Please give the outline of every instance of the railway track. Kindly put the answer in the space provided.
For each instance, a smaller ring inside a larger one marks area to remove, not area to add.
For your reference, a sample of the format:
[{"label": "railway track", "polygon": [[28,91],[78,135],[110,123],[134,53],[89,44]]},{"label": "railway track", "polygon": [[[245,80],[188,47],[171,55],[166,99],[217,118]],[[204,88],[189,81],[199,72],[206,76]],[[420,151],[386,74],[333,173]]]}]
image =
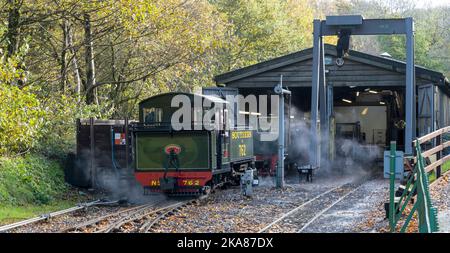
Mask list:
[{"label": "railway track", "polygon": [[94,232],[100,228],[98,227],[106,226],[114,221],[122,218],[132,214],[146,209],[152,205],[150,204],[144,204],[146,205],[141,205],[129,208],[101,216],[75,225],[76,226],[69,227],[59,231],[59,232],[63,233],[70,232]]},{"label": "railway track", "polygon": [[362,183],[347,183],[328,190],[319,194],[286,213],[259,231],[257,233],[272,232],[293,232],[302,233],[312,224],[324,214],[350,195],[358,190],[362,185]]},{"label": "railway track", "polygon": [[151,203],[130,208],[106,215],[93,219],[63,230],[59,232],[74,232],[97,233],[114,233],[123,232],[127,233],[131,232],[140,233],[144,233],[151,232],[154,227],[162,220],[178,211],[184,207],[190,205],[199,200],[198,197],[194,199],[184,200],[179,201],[173,200],[162,200]]},{"label": "railway track", "polygon": [[76,206],[58,211],[44,214],[30,219],[24,220],[14,223],[5,225],[0,227],[0,232],[8,232],[12,230],[43,221],[50,221],[52,218],[63,215],[73,213],[80,210],[85,210],[91,207],[96,206],[109,205],[118,203],[118,201],[107,201],[95,200],[95,201],[77,204]]},{"label": "railway track", "polygon": [[[125,209],[121,208],[102,216],[83,221],[53,232],[66,233],[105,233],[128,232],[133,232],[146,233],[151,232],[157,226],[159,222],[172,215],[183,208],[196,202],[204,197],[199,198],[194,198],[186,200],[169,200],[161,199],[151,203],[131,207]],[[0,227],[0,232],[10,232],[30,225],[34,226],[34,232],[44,232],[47,230],[42,230],[41,226],[62,226],[56,222],[52,218],[69,214],[95,206],[110,205],[119,202],[117,201],[106,202],[97,200],[96,201],[85,203],[66,209],[46,214],[43,214],[37,217],[6,225]],[[33,224],[46,221],[37,227]]]}]

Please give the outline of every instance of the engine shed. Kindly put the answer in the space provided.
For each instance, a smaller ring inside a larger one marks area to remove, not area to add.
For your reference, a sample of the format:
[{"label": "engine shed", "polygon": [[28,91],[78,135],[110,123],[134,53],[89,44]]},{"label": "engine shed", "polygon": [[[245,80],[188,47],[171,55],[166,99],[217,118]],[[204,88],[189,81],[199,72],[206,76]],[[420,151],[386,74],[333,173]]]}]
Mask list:
[{"label": "engine shed", "polygon": [[[406,95],[405,80],[405,62],[394,59],[387,54],[378,56],[352,50],[349,51],[342,66],[336,64],[337,52],[335,45],[324,45],[325,56],[324,60],[326,81],[326,98],[328,106],[326,116],[330,123],[328,137],[322,140],[321,145],[323,150],[321,160],[332,161],[339,153],[342,146],[342,140],[350,139],[364,145],[376,147],[384,151],[391,141],[395,140],[401,149],[405,149],[405,99]],[[291,98],[285,102],[285,119],[289,119],[286,125],[286,147],[289,154],[307,152],[308,144],[299,144],[296,137],[303,128],[308,129],[311,117],[311,93],[312,79],[313,49],[309,48],[304,50],[259,63],[216,76],[214,79],[217,85],[238,89],[240,95],[248,95],[273,94],[273,89],[279,82],[282,75],[283,86],[291,91]],[[416,95],[416,121],[415,136],[422,136],[442,127],[450,125],[450,86],[449,81],[442,73],[416,65],[415,69]]]}]

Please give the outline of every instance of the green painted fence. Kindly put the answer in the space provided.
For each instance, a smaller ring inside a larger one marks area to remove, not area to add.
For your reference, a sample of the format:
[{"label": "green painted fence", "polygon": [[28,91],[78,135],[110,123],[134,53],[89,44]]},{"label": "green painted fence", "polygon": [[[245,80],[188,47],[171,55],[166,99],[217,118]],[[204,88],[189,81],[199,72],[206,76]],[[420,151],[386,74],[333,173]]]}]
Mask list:
[{"label": "green painted fence", "polygon": [[[416,156],[412,160],[414,165],[412,170],[408,175],[403,185],[404,187],[401,196],[395,196],[395,165],[396,143],[391,141],[390,150],[390,189],[389,212],[389,223],[391,232],[396,232],[399,228],[401,233],[406,232],[415,213],[418,219],[418,233],[428,233],[437,232],[439,228],[437,218],[437,209],[433,206],[429,190],[429,172],[435,173],[437,180],[450,171],[441,174],[441,166],[450,160],[450,155],[446,155],[443,151],[450,146],[450,141],[443,142],[443,136],[450,132],[450,127],[445,127],[416,139],[414,142]],[[422,151],[421,145],[426,144],[433,146],[426,151]],[[435,161],[426,164],[425,159],[435,156]],[[412,207],[408,210],[408,206]]]}]

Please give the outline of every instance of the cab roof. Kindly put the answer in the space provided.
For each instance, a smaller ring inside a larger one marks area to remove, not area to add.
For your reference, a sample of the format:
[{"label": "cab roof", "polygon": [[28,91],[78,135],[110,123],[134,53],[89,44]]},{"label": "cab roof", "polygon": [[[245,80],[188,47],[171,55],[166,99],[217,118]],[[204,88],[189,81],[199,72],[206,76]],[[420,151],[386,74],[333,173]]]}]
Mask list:
[{"label": "cab roof", "polygon": [[153,96],[143,100],[138,104],[140,105],[149,102],[152,100],[159,98],[167,97],[167,99],[170,99],[178,95],[184,95],[188,96],[192,100],[196,97],[200,97],[213,103],[221,104],[225,104],[229,103],[225,100],[216,96],[210,95],[197,94],[184,92],[170,92],[168,93],[164,93]]}]

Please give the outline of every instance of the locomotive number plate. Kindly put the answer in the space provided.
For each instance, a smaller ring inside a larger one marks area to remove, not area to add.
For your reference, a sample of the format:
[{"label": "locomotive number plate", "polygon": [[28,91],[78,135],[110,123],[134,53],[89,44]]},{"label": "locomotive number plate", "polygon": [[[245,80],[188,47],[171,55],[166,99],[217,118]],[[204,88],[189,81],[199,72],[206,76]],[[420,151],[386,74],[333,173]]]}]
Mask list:
[{"label": "locomotive number plate", "polygon": [[239,156],[246,156],[246,145],[244,144],[239,144]]},{"label": "locomotive number plate", "polygon": [[181,181],[181,185],[184,186],[200,186],[200,180],[198,179],[184,179]]}]

